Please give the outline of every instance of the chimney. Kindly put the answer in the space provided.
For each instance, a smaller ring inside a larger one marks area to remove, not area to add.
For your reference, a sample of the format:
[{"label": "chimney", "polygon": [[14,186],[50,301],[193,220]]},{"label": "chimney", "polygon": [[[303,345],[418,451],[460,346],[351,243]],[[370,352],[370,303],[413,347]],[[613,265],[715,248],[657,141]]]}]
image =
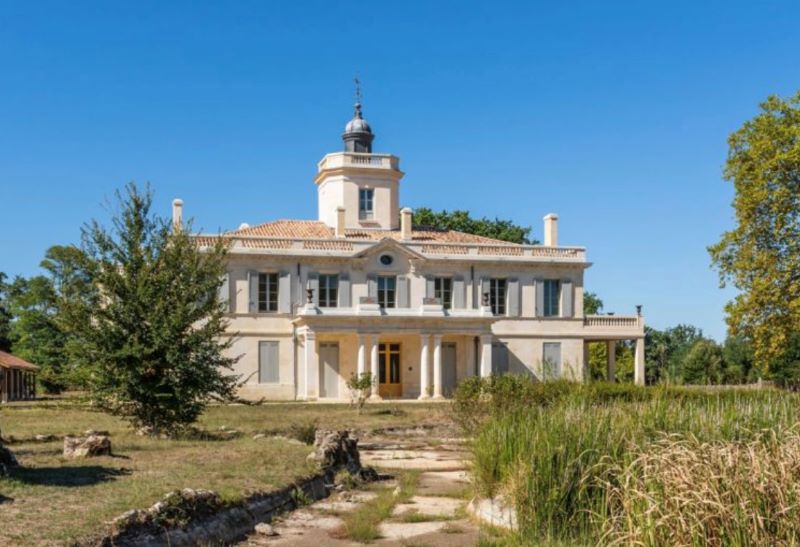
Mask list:
[{"label": "chimney", "polygon": [[172,217],[173,227],[175,231],[179,231],[182,227],[183,221],[183,201],[179,198],[175,198],[172,203]]},{"label": "chimney", "polygon": [[558,221],[558,216],[554,213],[549,213],[544,218],[544,245],[554,247],[558,245],[557,225]]},{"label": "chimney", "polygon": [[340,206],[336,208],[336,218],[335,233],[335,237],[340,238],[345,238],[345,215],[346,211],[344,207]]},{"label": "chimney", "polygon": [[412,240],[412,211],[410,208],[406,207],[401,210],[401,239],[407,241]]}]

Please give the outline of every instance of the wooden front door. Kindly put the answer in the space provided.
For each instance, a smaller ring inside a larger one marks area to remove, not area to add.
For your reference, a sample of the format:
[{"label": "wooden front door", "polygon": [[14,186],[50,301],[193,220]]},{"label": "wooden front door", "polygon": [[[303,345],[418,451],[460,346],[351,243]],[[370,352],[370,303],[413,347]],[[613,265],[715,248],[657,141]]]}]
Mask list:
[{"label": "wooden front door", "polygon": [[402,396],[401,372],[401,355],[399,343],[381,343],[379,346],[379,393],[381,397],[394,398],[398,398]]},{"label": "wooden front door", "polygon": [[338,398],[339,394],[339,347],[338,343],[323,343],[319,343],[319,358],[322,370],[320,386],[320,398]]}]

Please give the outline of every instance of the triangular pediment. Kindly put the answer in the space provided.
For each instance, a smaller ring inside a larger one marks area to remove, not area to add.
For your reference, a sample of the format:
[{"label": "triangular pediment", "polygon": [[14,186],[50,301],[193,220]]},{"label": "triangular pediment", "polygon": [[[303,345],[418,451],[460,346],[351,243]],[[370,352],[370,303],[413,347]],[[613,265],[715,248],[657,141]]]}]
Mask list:
[{"label": "triangular pediment", "polygon": [[411,259],[416,259],[423,260],[427,258],[425,256],[411,249],[394,239],[388,237],[384,237],[375,244],[359,252],[354,256],[357,258],[363,258],[373,256],[385,252],[392,251],[405,256]]}]

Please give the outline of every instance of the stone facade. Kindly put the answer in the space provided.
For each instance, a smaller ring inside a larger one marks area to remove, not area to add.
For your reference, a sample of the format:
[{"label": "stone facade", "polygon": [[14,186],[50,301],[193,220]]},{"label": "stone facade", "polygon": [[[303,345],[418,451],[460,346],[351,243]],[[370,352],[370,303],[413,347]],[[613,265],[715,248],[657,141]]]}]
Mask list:
[{"label": "stone facade", "polygon": [[[448,396],[460,380],[471,376],[509,373],[530,374],[540,379],[561,378],[582,381],[586,375],[586,343],[594,340],[636,339],[636,382],[644,383],[644,322],[641,315],[586,317],[583,312],[584,272],[589,266],[584,247],[558,246],[557,216],[549,213],[544,219],[545,245],[519,245],[463,233],[413,226],[413,212],[399,207],[400,161],[396,156],[363,152],[328,153],[317,165],[318,216],[316,221],[274,221],[225,233],[231,244],[227,275],[219,296],[229,307],[232,333],[237,333],[230,353],[240,357],[234,371],[245,380],[240,394],[245,398],[286,400],[347,399],[346,380],[353,374],[370,371],[377,380],[372,398],[439,398]],[[174,222],[181,225],[182,201],[174,201]],[[216,236],[197,235],[201,245],[210,244]]]}]

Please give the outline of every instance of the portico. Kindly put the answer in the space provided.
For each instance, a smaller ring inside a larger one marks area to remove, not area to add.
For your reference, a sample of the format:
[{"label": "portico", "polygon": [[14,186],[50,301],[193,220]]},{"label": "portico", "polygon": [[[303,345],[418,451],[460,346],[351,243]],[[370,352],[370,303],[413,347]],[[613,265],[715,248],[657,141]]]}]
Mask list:
[{"label": "portico", "polygon": [[451,395],[457,382],[466,377],[491,374],[492,338],[490,331],[490,318],[473,317],[454,322],[443,318],[391,317],[364,318],[354,314],[347,318],[337,313],[335,320],[321,313],[310,316],[301,314],[297,322],[301,348],[298,369],[303,377],[299,398],[308,400],[330,398],[344,399],[348,396],[345,383],[353,374],[371,373],[374,385],[369,400],[398,399],[441,400]]}]

